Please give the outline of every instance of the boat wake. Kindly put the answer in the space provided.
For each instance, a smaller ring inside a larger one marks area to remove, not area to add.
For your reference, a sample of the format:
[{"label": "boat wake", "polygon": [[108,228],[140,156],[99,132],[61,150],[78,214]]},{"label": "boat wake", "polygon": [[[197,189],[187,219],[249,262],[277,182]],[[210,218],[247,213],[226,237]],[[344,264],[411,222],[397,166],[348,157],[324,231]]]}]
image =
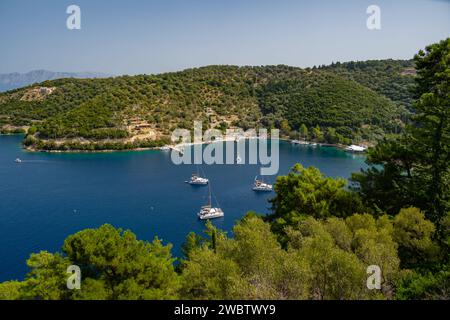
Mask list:
[{"label": "boat wake", "polygon": [[44,160],[23,160],[18,158],[13,162],[18,163],[53,163],[56,161]]}]

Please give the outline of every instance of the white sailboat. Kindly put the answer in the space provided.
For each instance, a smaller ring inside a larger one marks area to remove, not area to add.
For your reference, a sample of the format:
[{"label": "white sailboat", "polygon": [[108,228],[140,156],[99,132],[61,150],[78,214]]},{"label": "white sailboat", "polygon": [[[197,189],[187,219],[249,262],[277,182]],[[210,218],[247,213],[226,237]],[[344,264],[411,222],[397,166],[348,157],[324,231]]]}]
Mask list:
[{"label": "white sailboat", "polygon": [[273,191],[273,186],[270,184],[264,182],[262,177],[261,181],[257,179],[257,175],[255,178],[255,181],[252,190],[258,192],[269,192]]},{"label": "white sailboat", "polygon": [[197,215],[198,215],[199,219],[204,220],[217,218],[225,216],[224,215],[224,213],[222,209],[218,207],[212,207],[211,194],[211,187],[209,184],[209,196],[208,198],[209,200],[207,205],[202,206],[200,210]]},{"label": "white sailboat", "polygon": [[192,175],[189,181],[186,181],[186,183],[193,185],[206,185],[209,183],[209,179],[201,177],[199,173],[198,166],[197,168],[197,173],[192,174]]}]

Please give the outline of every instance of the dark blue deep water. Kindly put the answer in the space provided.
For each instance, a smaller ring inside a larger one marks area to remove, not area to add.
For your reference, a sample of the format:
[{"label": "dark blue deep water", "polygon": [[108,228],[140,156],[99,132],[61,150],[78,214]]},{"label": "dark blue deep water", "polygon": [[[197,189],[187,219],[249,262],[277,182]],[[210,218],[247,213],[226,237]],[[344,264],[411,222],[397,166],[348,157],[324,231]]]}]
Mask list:
[{"label": "dark blue deep water", "polygon": [[[197,220],[196,213],[207,198],[207,187],[191,187],[183,182],[196,170],[196,166],[171,164],[170,152],[158,151],[65,154],[31,153],[21,150],[21,136],[0,136],[0,281],[23,278],[28,270],[25,263],[30,253],[45,250],[53,252],[59,250],[67,236],[85,228],[94,228],[106,223],[133,231],[139,239],[151,240],[156,236],[174,245],[173,254],[179,256],[180,247],[189,231],[201,232],[204,228],[204,222]],[[214,220],[215,225],[225,230],[231,230],[233,224],[249,210],[267,214],[269,206],[267,200],[274,194],[256,194],[251,189],[254,178],[260,168],[256,165],[215,165],[203,167],[212,184],[213,191],[225,213],[224,218]],[[327,175],[345,177],[365,166],[363,157],[349,154],[335,148],[295,146],[283,141],[280,145],[280,175],[285,175],[296,162],[308,166],[314,165]],[[25,162],[18,164],[13,161],[19,157]],[[276,177],[267,177],[267,182],[274,182]]]}]

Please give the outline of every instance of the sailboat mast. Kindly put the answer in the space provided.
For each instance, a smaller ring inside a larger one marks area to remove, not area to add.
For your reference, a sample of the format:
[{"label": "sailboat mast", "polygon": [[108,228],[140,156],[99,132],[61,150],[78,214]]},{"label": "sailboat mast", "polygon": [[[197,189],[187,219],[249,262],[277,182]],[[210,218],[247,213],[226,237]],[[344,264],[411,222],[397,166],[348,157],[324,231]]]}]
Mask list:
[{"label": "sailboat mast", "polygon": [[209,206],[211,207],[212,206],[211,195],[211,187],[209,183],[208,187],[209,185]]}]

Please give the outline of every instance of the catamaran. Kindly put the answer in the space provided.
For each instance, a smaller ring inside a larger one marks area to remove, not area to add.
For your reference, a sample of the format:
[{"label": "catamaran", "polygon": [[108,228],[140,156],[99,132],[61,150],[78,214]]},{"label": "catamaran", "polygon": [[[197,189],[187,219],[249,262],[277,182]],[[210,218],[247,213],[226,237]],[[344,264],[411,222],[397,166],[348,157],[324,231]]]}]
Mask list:
[{"label": "catamaran", "polygon": [[255,180],[253,188],[252,187],[253,191],[261,192],[259,191],[265,192],[269,192],[273,191],[273,186],[270,184],[264,182],[263,179],[259,180],[255,176]]},{"label": "catamaran", "polygon": [[206,185],[209,183],[209,179],[201,177],[198,171],[198,167],[197,169],[197,173],[192,174],[192,175],[189,181],[186,181],[186,183],[193,185]]},{"label": "catamaran", "polygon": [[198,215],[199,219],[204,220],[217,218],[225,216],[224,215],[224,213],[222,209],[217,207],[217,208],[212,207],[211,194],[211,187],[209,184],[209,200],[207,205],[202,206],[200,210],[197,215]]}]

